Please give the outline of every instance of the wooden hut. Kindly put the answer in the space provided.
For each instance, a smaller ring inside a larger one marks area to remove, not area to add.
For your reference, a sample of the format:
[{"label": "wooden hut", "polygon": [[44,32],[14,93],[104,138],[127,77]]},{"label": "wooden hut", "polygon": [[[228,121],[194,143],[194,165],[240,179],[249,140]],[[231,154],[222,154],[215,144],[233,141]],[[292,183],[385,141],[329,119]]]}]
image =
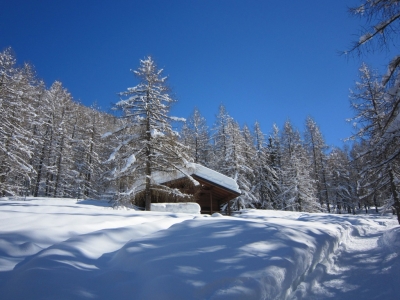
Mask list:
[{"label": "wooden hut", "polygon": [[[230,215],[230,208],[229,201],[234,199],[240,195],[241,193],[235,180],[227,176],[198,164],[191,163],[190,166],[181,172],[174,174],[165,174],[161,176],[156,176],[158,183],[173,188],[177,188],[182,192],[188,194],[193,195],[193,200],[199,204],[201,208],[201,213],[211,214],[215,212],[219,212],[221,205],[228,203],[227,212]],[[192,182],[184,175],[185,173],[191,176],[195,180]],[[161,202],[168,202],[164,200]]]}]

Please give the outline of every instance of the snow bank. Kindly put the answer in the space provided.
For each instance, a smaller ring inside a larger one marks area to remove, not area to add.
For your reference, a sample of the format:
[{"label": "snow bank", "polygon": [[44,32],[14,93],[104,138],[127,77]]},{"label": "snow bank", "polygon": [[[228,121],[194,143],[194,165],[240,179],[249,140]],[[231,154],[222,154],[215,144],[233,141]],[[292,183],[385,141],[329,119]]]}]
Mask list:
[{"label": "snow bank", "polygon": [[[77,202],[73,199],[30,199],[26,201],[0,201],[0,294],[2,299],[220,299],[334,299],[379,298],[379,293],[383,293],[381,299],[395,299],[400,261],[398,251],[400,230],[392,216],[379,216],[369,217],[256,210],[244,210],[236,217],[207,217],[197,214],[183,214],[126,210],[115,210],[105,206],[105,202],[83,201]],[[379,248],[377,241],[380,236],[384,244],[395,246],[394,252],[386,247]],[[379,288],[370,288],[371,282],[377,283]],[[365,281],[369,277],[374,280]]]},{"label": "snow bank", "polygon": [[398,227],[387,231],[382,235],[381,242],[383,242],[383,244],[394,252],[396,253],[400,253],[400,227]]},{"label": "snow bank", "polygon": [[199,204],[192,202],[186,202],[182,203],[151,203],[151,211],[163,212],[180,213],[200,214],[200,212],[201,208]]}]

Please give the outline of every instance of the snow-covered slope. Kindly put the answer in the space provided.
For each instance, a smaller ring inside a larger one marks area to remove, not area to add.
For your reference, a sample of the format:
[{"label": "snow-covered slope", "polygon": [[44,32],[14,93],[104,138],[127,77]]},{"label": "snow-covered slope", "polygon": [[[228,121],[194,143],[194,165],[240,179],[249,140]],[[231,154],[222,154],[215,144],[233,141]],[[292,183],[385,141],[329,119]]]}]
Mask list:
[{"label": "snow-covered slope", "polygon": [[195,214],[187,214],[152,212],[139,212],[131,210],[112,210],[106,202],[85,200],[78,202],[72,199],[37,199],[29,198],[28,201],[0,200],[0,299],[326,299],[355,299],[354,295],[363,295],[362,299],[395,299],[399,292],[398,277],[400,269],[400,230],[392,216],[354,216],[268,211],[246,210],[235,217],[211,217]]}]

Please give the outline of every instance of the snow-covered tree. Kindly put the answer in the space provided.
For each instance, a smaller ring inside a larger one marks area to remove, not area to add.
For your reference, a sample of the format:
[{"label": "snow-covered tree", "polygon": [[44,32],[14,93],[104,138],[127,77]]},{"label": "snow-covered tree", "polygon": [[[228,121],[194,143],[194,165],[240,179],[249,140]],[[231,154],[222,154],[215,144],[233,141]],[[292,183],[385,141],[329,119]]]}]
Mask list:
[{"label": "snow-covered tree", "polygon": [[111,129],[111,125],[114,117],[110,115],[100,112],[94,104],[92,107],[87,107],[77,104],[77,122],[75,122],[73,132],[71,139],[73,158],[72,172],[74,176],[72,184],[80,197],[86,197],[97,198],[101,196],[107,188],[107,182],[103,176],[107,170],[106,165],[103,163],[108,157],[111,152],[111,143],[106,143],[101,139],[101,135]]},{"label": "snow-covered tree", "polygon": [[264,135],[261,130],[258,122],[256,122],[254,126],[254,141],[256,153],[255,152],[254,166],[255,178],[252,190],[254,190],[255,197],[257,198],[259,202],[258,204],[260,208],[271,209],[277,209],[277,197],[279,194],[279,185],[277,172],[274,170],[272,162],[270,148],[266,147]]},{"label": "snow-covered tree", "polygon": [[325,153],[328,148],[325,142],[319,127],[313,119],[309,116],[306,120],[306,126],[304,134],[304,144],[311,162],[312,164],[312,176],[315,181],[316,185],[317,193],[317,197],[321,204],[321,207],[324,202],[328,211],[330,213],[330,204],[328,190],[328,181],[327,174],[325,169],[326,165],[326,157]]},{"label": "snow-covered tree", "polygon": [[48,153],[46,167],[46,195],[55,197],[70,196],[75,187],[71,185],[71,178],[76,177],[70,169],[73,162],[71,147],[71,141],[74,137],[76,128],[75,125],[77,121],[76,108],[73,104],[71,94],[63,86],[61,82],[55,81],[48,91],[50,107],[50,131]]},{"label": "snow-covered tree", "polygon": [[220,105],[218,113],[213,129],[212,139],[213,141],[213,154],[214,158],[211,164],[211,168],[220,171],[226,168],[228,163],[226,160],[228,143],[228,133],[227,129],[231,118],[226,110],[225,105]]},{"label": "snow-covered tree", "polygon": [[185,145],[189,147],[189,154],[191,158],[193,158],[194,162],[201,164],[208,167],[210,163],[210,158],[211,154],[209,130],[205,119],[196,107],[191,115],[183,126],[181,135],[182,137],[182,141]]},{"label": "snow-covered tree", "polygon": [[1,118],[0,125],[0,195],[4,195],[8,194],[15,195],[21,194],[22,190],[28,185],[34,172],[31,162],[32,156],[31,145],[32,147],[32,134],[31,125],[34,121],[35,113],[34,107],[39,93],[37,87],[40,85],[37,80],[31,66],[26,64],[22,67],[17,67],[15,58],[10,48],[0,52],[0,114]]},{"label": "snow-covered tree", "polygon": [[115,163],[115,168],[112,173],[114,179],[124,179],[127,183],[125,194],[138,201],[144,200],[146,210],[150,210],[152,198],[162,194],[173,194],[178,198],[187,196],[157,183],[153,176],[157,172],[180,172],[186,165],[189,158],[184,150],[185,146],[178,141],[178,133],[173,130],[171,122],[183,120],[178,118],[169,116],[170,105],[175,101],[170,97],[166,83],[166,77],[161,77],[162,69],[157,69],[155,62],[150,56],[141,61],[138,69],[132,72],[141,80],[139,84],[120,94],[123,98],[116,104],[116,108],[121,109],[125,120],[120,128],[111,133],[117,136],[119,143],[107,161]]},{"label": "snow-covered tree", "polygon": [[[360,5],[350,8],[350,13],[354,14],[355,16],[364,18],[367,23],[363,28],[360,36],[358,40],[354,42],[350,50],[344,53],[351,53],[356,52],[359,54],[376,50],[388,49],[394,47],[397,51],[399,44],[398,35],[400,32],[400,6],[398,0],[363,0]],[[382,79],[382,84],[385,86],[392,80],[398,76],[398,70],[400,67],[400,56],[396,53],[394,58],[388,63],[388,72]]]},{"label": "snow-covered tree", "polygon": [[360,82],[357,82],[355,90],[350,95],[351,104],[355,112],[355,116],[351,120],[356,130],[353,139],[359,139],[364,145],[364,151],[358,154],[357,159],[363,159],[365,162],[361,171],[363,194],[361,198],[372,197],[379,193],[386,194],[384,190],[390,190],[391,196],[387,201],[389,205],[393,203],[396,209],[399,223],[400,223],[400,197],[398,189],[398,179],[400,175],[400,120],[399,115],[400,95],[400,82],[396,83],[389,89],[385,87],[376,72],[371,71],[365,64],[360,69]]},{"label": "snow-covered tree", "polygon": [[236,121],[230,118],[227,124],[226,130],[227,134],[226,139],[226,156],[221,158],[224,162],[223,167],[220,171],[224,174],[235,179],[242,193],[239,197],[231,201],[232,209],[237,210],[247,207],[254,207],[255,203],[257,203],[257,199],[254,195],[252,190],[254,177],[254,170],[246,159],[246,155],[252,145],[247,144],[239,125]]},{"label": "snow-covered tree", "polygon": [[[373,154],[373,158],[363,173],[381,174],[384,179],[379,180],[376,184],[370,181],[370,186],[375,185],[374,190],[380,190],[384,185],[390,186],[391,196],[389,202],[393,203],[397,213],[398,220],[400,225],[400,193],[398,184],[400,173],[400,148],[399,144],[400,120],[399,114],[400,100],[400,55],[397,52],[388,64],[387,73],[378,80],[371,78],[365,81],[368,72],[363,65],[361,69],[364,79],[357,88],[362,88],[355,96],[366,103],[374,104],[379,102],[384,105],[374,107],[373,115],[363,114],[363,108],[361,103],[355,108],[358,119],[364,118],[363,125],[359,126],[358,137],[368,138],[369,145],[368,154]],[[364,0],[361,4],[349,10],[354,14],[366,18],[368,25],[358,40],[349,51],[363,53],[378,49],[394,47],[395,51],[398,51],[399,41],[398,36],[400,32],[400,8],[399,1],[385,0]],[[375,81],[377,83],[370,86],[364,84]],[[371,101],[374,94],[379,101]],[[364,110],[369,111],[368,104]],[[374,93],[366,94],[373,89]],[[385,96],[380,96],[381,92]]]},{"label": "snow-covered tree", "polygon": [[306,151],[303,147],[299,132],[292,127],[290,121],[286,121],[281,135],[282,157],[282,182],[280,198],[281,204],[283,209],[312,212],[317,210],[317,203],[315,183],[310,174],[310,163]]},{"label": "snow-covered tree", "polygon": [[338,148],[333,148],[327,157],[326,166],[326,171],[329,176],[329,185],[330,183],[329,196],[332,203],[339,213],[346,211],[355,214],[355,207],[358,201],[357,188],[357,182],[353,175],[351,162],[348,153]]},{"label": "snow-covered tree", "polygon": [[[242,195],[230,202],[232,210],[238,210],[247,207],[254,207],[257,200],[252,191],[254,180],[254,172],[250,160],[251,152],[255,152],[250,133],[248,131],[247,135],[241,130],[239,125],[228,113],[223,105],[220,105],[214,128],[213,141],[214,139],[214,160],[213,169],[236,180],[241,191]],[[248,140],[246,143],[246,135]]]}]

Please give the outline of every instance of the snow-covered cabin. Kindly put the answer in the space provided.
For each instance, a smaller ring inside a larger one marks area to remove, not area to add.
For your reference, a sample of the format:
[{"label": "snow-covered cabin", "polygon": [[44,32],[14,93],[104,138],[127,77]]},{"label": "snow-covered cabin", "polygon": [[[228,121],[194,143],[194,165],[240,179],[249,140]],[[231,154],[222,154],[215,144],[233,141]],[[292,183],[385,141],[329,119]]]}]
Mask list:
[{"label": "snow-covered cabin", "polygon": [[[211,214],[215,212],[219,212],[221,205],[228,203],[227,211],[230,215],[230,208],[229,201],[239,196],[241,192],[235,180],[227,176],[199,164],[191,163],[186,167],[178,172],[168,173],[160,173],[151,177],[159,184],[165,185],[172,188],[176,188],[185,193],[193,195],[195,201],[201,206],[201,213],[206,213]],[[184,174],[190,175],[194,180],[193,184],[186,184],[189,180]]]}]

